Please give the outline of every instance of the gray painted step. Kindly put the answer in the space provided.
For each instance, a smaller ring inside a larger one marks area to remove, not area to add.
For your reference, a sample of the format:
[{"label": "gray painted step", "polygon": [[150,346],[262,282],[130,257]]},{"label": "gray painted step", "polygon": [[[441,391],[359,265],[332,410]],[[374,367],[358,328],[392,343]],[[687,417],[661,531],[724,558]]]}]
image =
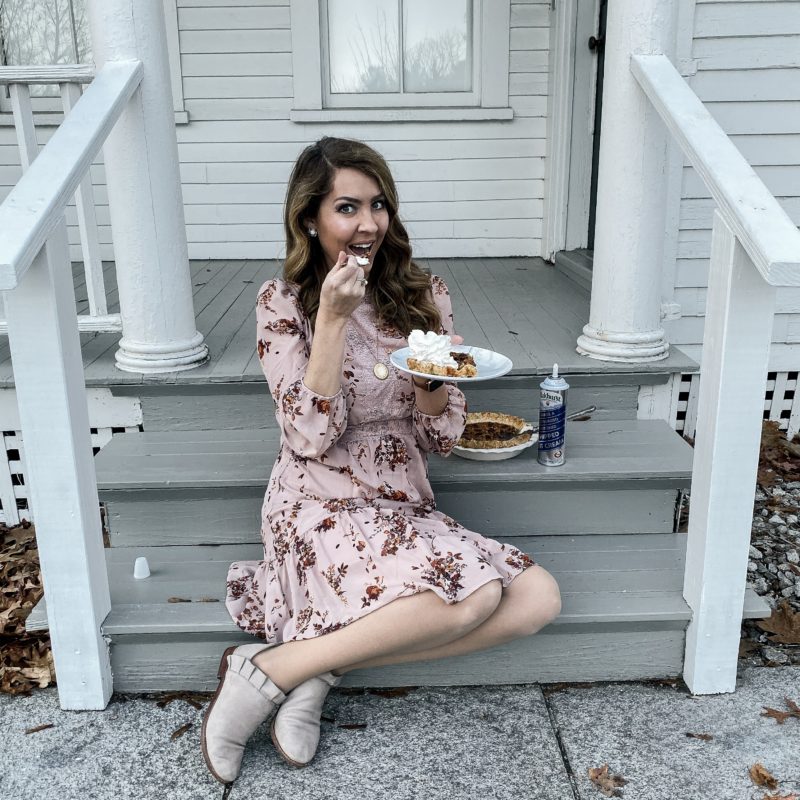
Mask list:
[{"label": "gray painted step", "polygon": [[[539,635],[487,652],[431,664],[411,664],[348,675],[347,686],[431,685],[636,679],[677,675],[682,667],[684,630],[691,614],[682,596],[686,534],[628,535],[547,536],[529,537],[514,541],[556,577],[562,590],[563,609],[559,618]],[[233,624],[224,606],[225,576],[231,561],[261,558],[263,550],[257,545],[209,547],[115,548],[106,551],[113,605],[102,631],[112,639],[112,660],[116,690],[212,689],[219,655],[228,643],[253,641]],[[748,587],[743,617],[769,616],[769,607]],[[148,556],[152,578],[139,582],[132,577],[133,563],[138,555]],[[28,619],[29,631],[47,626],[43,602]],[[172,597],[191,602],[167,602]]]},{"label": "gray painted step", "polygon": [[[492,536],[540,533],[672,532],[677,491],[690,485],[692,450],[666,423],[658,421],[620,420],[569,423],[567,463],[561,468],[544,468],[536,462],[534,447],[514,459],[501,462],[472,462],[455,457],[430,459],[430,475],[439,508],[470,528]],[[261,502],[279,442],[277,430],[249,431],[197,431],[123,434],[114,437],[95,459],[101,497],[107,507],[112,546],[259,542]]]},{"label": "gray painted step", "polygon": [[[247,382],[209,382],[201,385],[175,384],[116,385],[110,387],[115,396],[137,398],[141,403],[144,429],[149,432],[199,430],[228,430],[276,427],[273,403],[266,380]],[[573,374],[568,376],[570,410],[577,410],[593,405],[598,409],[592,416],[596,420],[636,419],[640,386],[662,384],[671,376],[669,372],[626,374]],[[489,410],[512,414],[528,419],[537,419],[540,375],[519,376],[510,375],[496,380],[481,382],[463,388],[471,411]]]}]

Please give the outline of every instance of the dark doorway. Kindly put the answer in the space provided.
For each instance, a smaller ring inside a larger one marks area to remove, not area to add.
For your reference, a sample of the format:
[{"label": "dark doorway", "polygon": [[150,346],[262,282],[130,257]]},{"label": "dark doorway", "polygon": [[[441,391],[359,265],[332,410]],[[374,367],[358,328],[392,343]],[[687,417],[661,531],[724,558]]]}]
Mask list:
[{"label": "dark doorway", "polygon": [[597,33],[589,40],[588,45],[595,53],[597,57],[593,138],[588,237],[588,249],[592,251],[594,247],[597,191],[597,186],[601,119],[604,70],[604,56],[606,35],[607,0],[600,0]]}]

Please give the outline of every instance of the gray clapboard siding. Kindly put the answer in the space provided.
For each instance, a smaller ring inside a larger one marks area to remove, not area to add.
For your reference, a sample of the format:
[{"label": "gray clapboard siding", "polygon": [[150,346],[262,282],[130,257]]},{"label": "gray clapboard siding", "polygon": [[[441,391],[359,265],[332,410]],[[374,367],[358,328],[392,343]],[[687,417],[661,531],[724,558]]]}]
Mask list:
[{"label": "gray clapboard siding", "polygon": [[[692,53],[698,72],[688,80],[707,107],[795,222],[800,223],[800,48],[800,4],[770,0],[734,2],[727,0],[713,0],[696,4]],[[669,339],[695,358],[701,357],[705,289],[707,285],[713,208],[707,190],[691,168],[684,168],[675,278],[675,301],[681,304],[683,319],[666,322]],[[796,369],[798,364],[796,352],[788,345],[797,339],[799,312],[795,295],[779,290],[769,369]]]}]

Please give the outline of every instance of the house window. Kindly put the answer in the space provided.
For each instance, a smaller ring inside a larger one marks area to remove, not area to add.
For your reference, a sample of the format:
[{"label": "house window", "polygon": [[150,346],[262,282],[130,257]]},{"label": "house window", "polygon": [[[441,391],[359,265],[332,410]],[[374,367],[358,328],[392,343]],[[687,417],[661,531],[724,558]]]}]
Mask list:
[{"label": "house window", "polygon": [[[0,61],[3,65],[14,66],[91,63],[92,58],[87,7],[87,0],[0,0]],[[188,122],[184,107],[177,24],[177,0],[164,0],[164,8],[176,122]],[[30,89],[35,113],[61,112],[58,86],[54,85],[31,85]],[[7,86],[0,89],[0,123],[12,124],[8,113],[11,109]]]},{"label": "house window", "polygon": [[509,118],[508,97],[509,35],[510,0],[310,0],[291,0],[291,12],[294,77],[294,106],[291,117],[297,121]]},{"label": "house window", "polygon": [[426,0],[327,0],[323,3],[322,34],[324,63],[325,103],[327,107],[410,106],[431,105],[474,105],[480,102],[476,88],[480,78],[474,74],[476,42],[480,32],[473,24],[473,0],[439,0],[434,5]]}]

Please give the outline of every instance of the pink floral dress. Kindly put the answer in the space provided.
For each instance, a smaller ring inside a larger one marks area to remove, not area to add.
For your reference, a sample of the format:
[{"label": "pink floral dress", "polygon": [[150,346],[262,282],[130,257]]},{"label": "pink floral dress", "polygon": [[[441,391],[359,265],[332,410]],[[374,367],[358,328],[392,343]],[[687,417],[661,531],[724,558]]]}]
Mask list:
[{"label": "pink floral dress", "polygon": [[[341,390],[331,397],[317,395],[303,384],[313,335],[293,284],[273,279],[262,286],[257,300],[258,354],[274,399],[282,444],[270,478],[262,510],[263,561],[232,563],[228,575],[226,604],[238,627],[271,643],[310,638],[333,631],[401,597],[430,589],[450,604],[461,600],[486,582],[500,578],[504,587],[535,561],[521,551],[468,530],[437,509],[428,478],[427,452],[447,456],[463,431],[466,413],[464,395],[454,384],[447,384],[448,404],[439,416],[426,415],[415,408],[415,393],[409,376],[390,366],[389,353],[408,344],[398,331],[376,326],[376,315],[366,298],[352,315],[347,331]],[[432,292],[443,321],[443,332],[453,333],[451,302],[443,280],[432,276]],[[390,377],[382,382],[372,374],[376,358],[389,365]]]}]

